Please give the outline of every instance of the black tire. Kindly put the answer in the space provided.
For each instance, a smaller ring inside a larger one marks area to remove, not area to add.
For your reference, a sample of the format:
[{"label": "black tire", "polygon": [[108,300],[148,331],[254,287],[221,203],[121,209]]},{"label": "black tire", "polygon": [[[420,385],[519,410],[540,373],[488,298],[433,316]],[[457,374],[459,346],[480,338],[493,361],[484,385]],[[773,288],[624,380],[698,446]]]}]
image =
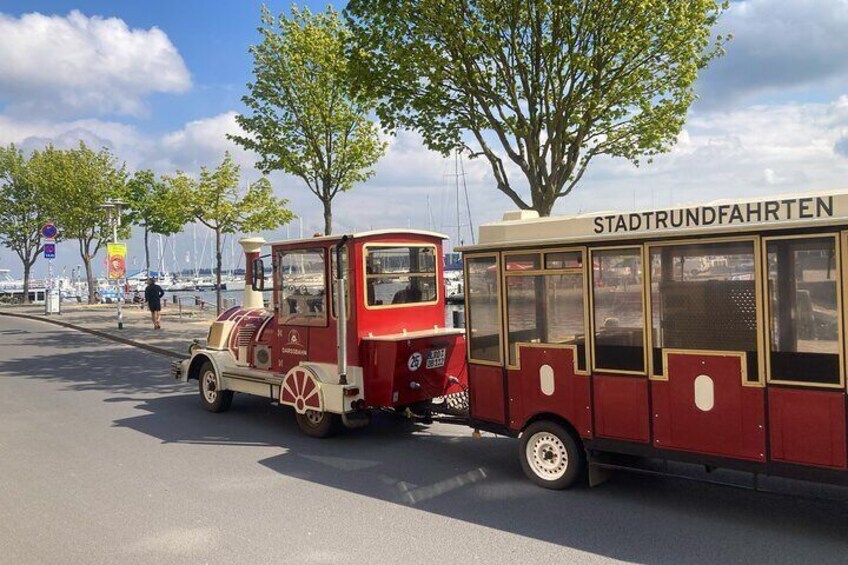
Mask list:
[{"label": "black tire", "polygon": [[585,465],[585,453],[581,445],[560,425],[554,422],[542,420],[534,423],[527,427],[521,435],[519,456],[524,473],[533,483],[546,489],[559,490],[570,488],[582,476]]},{"label": "black tire", "polygon": [[231,405],[233,397],[233,392],[229,390],[219,390],[220,381],[211,362],[207,360],[203,363],[198,374],[199,392],[201,403],[206,410],[215,413],[227,411]]},{"label": "black tire", "polygon": [[341,425],[341,421],[339,415],[309,410],[305,414],[295,413],[296,417],[297,425],[304,434],[310,437],[322,439],[329,437],[337,433]]}]

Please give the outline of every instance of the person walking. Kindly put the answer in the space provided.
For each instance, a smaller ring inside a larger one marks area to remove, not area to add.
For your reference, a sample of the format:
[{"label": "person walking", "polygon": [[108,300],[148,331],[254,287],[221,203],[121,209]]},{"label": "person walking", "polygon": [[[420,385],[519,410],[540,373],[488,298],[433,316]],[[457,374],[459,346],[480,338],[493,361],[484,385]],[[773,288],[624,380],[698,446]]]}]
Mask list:
[{"label": "person walking", "polygon": [[161,329],[161,299],[165,294],[162,288],[156,284],[155,278],[151,278],[147,279],[147,285],[145,289],[145,300],[151,313],[152,320],[154,325],[154,329]]}]

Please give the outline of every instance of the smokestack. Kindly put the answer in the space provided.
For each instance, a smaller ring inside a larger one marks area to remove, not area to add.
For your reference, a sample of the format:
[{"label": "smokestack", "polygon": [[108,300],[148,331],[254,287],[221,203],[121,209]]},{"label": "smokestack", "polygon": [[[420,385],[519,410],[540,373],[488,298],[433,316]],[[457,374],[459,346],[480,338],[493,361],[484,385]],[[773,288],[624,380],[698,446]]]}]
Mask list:
[{"label": "smokestack", "polygon": [[[253,261],[259,257],[262,246],[267,242],[263,238],[258,237],[254,238],[241,238],[238,243],[242,246],[245,256],[245,284],[243,298],[243,308],[260,308],[264,307],[264,303],[262,293],[252,289],[253,273]],[[264,272],[260,275],[264,278]]]}]

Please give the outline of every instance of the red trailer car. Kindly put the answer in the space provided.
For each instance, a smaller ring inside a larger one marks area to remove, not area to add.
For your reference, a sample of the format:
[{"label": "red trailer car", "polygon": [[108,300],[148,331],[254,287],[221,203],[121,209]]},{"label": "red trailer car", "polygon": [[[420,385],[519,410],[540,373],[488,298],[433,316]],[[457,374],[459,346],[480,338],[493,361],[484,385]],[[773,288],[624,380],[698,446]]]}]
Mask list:
[{"label": "red trailer car", "polygon": [[570,486],[588,461],[591,479],[599,479],[602,466],[615,466],[613,455],[671,460],[835,483],[847,483],[844,298],[848,239],[848,193],[814,194],[640,212],[591,214],[565,218],[539,218],[525,211],[507,215],[505,221],[481,226],[479,244],[463,249],[471,418],[474,427],[521,438],[521,460],[528,477],[550,489]]}]

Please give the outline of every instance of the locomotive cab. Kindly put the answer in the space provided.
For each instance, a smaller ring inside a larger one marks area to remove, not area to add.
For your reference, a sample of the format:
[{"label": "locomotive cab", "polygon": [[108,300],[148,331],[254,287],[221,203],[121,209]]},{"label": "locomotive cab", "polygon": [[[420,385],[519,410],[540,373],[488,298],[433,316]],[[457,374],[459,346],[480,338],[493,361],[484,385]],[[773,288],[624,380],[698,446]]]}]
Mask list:
[{"label": "locomotive cab", "polygon": [[[195,350],[191,360],[184,362],[179,374],[183,380],[199,379],[202,403],[215,411],[210,388],[228,405],[233,391],[259,394],[295,409],[300,427],[311,436],[325,437],[341,423],[351,428],[366,424],[373,409],[386,409],[426,416],[434,399],[465,393],[465,341],[462,329],[446,328],[442,243],[446,236],[432,232],[383,230],[343,236],[327,236],[271,243],[269,256],[259,257],[264,241],[256,238],[241,240],[248,264],[244,306],[225,311],[211,326],[206,347]],[[265,289],[265,265],[270,257],[272,288]]]}]

